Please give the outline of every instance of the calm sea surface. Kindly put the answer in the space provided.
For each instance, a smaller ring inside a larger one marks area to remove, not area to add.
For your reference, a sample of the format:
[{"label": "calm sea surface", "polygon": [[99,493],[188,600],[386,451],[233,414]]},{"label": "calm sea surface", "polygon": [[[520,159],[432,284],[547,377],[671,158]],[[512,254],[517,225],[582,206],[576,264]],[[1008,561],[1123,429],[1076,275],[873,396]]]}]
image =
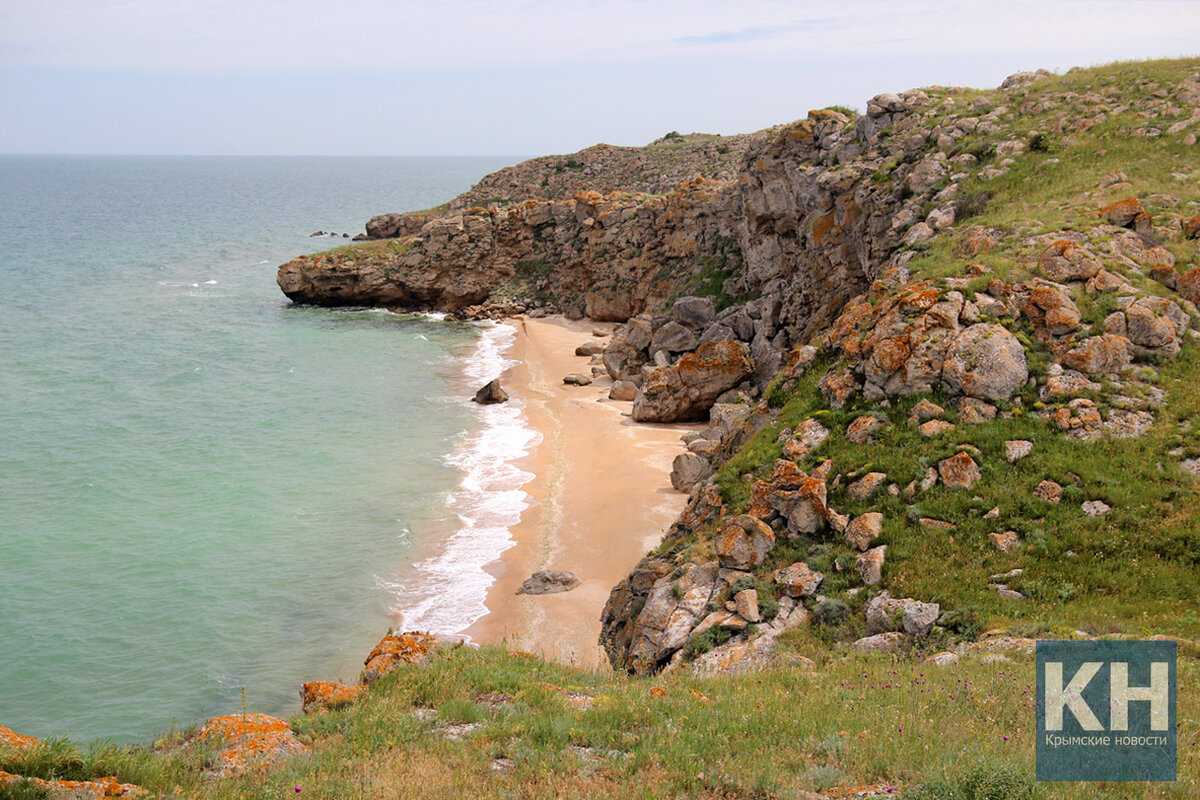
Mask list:
[{"label": "calm sea surface", "polygon": [[456,580],[434,539],[471,530],[481,515],[461,516],[464,501],[482,502],[489,487],[507,515],[520,508],[519,475],[473,473],[472,448],[500,446],[518,454],[534,440],[519,426],[519,408],[492,419],[464,400],[478,379],[499,370],[506,331],[384,313],[292,308],[274,285],[276,265],[294,256],[343,243],[307,237],[314,230],[356,233],[373,213],[424,208],[445,201],[512,159],[201,158],[0,156],[0,498],[0,724],[31,735],[146,741],[170,728],[243,707],[280,715],[296,711],[298,684],[317,678],[355,678],[362,658],[400,611],[432,627],[453,628],[481,610],[477,596],[455,599]]}]

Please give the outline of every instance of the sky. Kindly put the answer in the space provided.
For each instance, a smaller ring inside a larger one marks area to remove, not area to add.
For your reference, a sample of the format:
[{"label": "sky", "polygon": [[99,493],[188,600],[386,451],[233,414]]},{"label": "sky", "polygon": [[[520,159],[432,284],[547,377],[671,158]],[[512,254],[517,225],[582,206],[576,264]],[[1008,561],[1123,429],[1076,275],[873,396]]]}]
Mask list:
[{"label": "sky", "polygon": [[0,153],[327,155],[530,155],[572,152],[592,144],[643,145],[671,130],[734,134],[802,118],[809,109],[838,104],[862,110],[874,94],[934,84],[992,87],[1016,71],[1044,68],[1057,72],[1119,60],[1189,56],[1200,54],[1200,0],[1007,0],[1003,2],[877,0],[502,0],[0,0]]}]

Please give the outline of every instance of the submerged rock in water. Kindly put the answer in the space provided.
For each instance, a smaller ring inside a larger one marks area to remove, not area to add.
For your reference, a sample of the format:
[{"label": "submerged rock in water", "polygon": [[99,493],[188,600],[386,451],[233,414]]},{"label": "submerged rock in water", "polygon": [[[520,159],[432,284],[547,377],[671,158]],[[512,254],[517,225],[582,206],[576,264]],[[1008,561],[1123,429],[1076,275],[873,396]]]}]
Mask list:
[{"label": "submerged rock in water", "polygon": [[517,591],[516,594],[544,594],[564,592],[575,588],[582,582],[574,573],[567,571],[538,571],[525,581]]},{"label": "submerged rock in water", "polygon": [[491,381],[476,392],[473,401],[482,404],[493,404],[506,402],[510,397],[502,388],[498,378]]}]

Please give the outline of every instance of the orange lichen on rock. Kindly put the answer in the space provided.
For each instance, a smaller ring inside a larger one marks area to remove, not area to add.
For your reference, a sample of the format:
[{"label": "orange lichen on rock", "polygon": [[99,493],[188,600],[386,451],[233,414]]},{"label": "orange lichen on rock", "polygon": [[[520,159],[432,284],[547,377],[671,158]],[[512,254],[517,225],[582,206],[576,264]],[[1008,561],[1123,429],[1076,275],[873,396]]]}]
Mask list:
[{"label": "orange lichen on rock", "polygon": [[831,212],[818,217],[812,224],[812,239],[814,244],[820,245],[824,238],[836,226],[836,214]]},{"label": "orange lichen on rock", "polygon": [[1186,236],[1193,239],[1200,238],[1200,215],[1196,215],[1189,219],[1185,220],[1181,223]]},{"label": "orange lichen on rock", "polygon": [[298,740],[284,720],[258,713],[248,713],[216,717],[206,722],[189,742],[204,741],[217,743],[225,748],[218,754],[218,762],[214,772],[220,776],[243,771],[253,764],[270,764],[286,756],[308,752],[309,748]]},{"label": "orange lichen on rock", "polygon": [[327,681],[316,681],[303,684],[300,690],[303,710],[306,713],[321,712],[342,707],[351,704],[365,691],[365,687],[361,685],[348,685]]},{"label": "orange lichen on rock", "polygon": [[774,463],[771,475],[771,483],[778,488],[786,488],[791,489],[798,488],[804,481],[808,480],[808,475],[793,461],[785,459],[777,459]]},{"label": "orange lichen on rock", "polygon": [[981,479],[982,475],[978,466],[967,452],[963,451],[958,453],[954,456],[941,460],[938,464],[939,477],[944,485],[952,489],[971,489]]},{"label": "orange lichen on rock", "polygon": [[1047,246],[1039,256],[1038,267],[1041,273],[1050,279],[1056,281],[1085,280],[1092,277],[1102,269],[1102,264],[1092,253],[1077,243],[1067,240],[1058,240]]},{"label": "orange lichen on rock", "polygon": [[1195,268],[1177,277],[1176,283],[1176,289],[1183,298],[1194,303],[1200,303],[1200,268]]},{"label": "orange lichen on rock", "polygon": [[388,633],[377,645],[366,658],[361,683],[368,685],[389,673],[401,664],[416,665],[424,661],[429,651],[438,641],[429,634],[417,632],[408,632],[399,634]]},{"label": "orange lichen on rock", "polygon": [[36,778],[28,778],[0,771],[0,786],[19,783],[26,781],[47,791],[53,797],[67,797],[77,800],[88,797],[101,798],[121,797],[130,798],[145,795],[145,790],[133,784],[120,783],[116,777],[104,777],[89,781],[53,781]]},{"label": "orange lichen on rock", "polygon": [[1136,197],[1128,197],[1102,208],[1099,215],[1111,224],[1123,227],[1131,225],[1140,214],[1145,214],[1145,209]]},{"label": "orange lichen on rock", "polygon": [[19,734],[0,724],[0,744],[16,750],[22,750],[39,744],[40,740],[35,737]]}]

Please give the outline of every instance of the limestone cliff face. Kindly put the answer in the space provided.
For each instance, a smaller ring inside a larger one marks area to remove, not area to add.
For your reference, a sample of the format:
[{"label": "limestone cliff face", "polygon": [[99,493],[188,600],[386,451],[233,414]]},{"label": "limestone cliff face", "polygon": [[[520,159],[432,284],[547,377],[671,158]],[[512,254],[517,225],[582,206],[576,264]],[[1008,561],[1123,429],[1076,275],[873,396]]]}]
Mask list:
[{"label": "limestone cliff face", "polygon": [[[541,158],[492,175],[454,202],[446,216],[389,214],[374,218],[367,227],[373,238],[397,237],[396,246],[368,246],[295,259],[279,269],[279,285],[293,301],[326,305],[378,305],[402,309],[458,311],[490,302],[508,309],[540,307],[621,322],[641,311],[658,311],[669,297],[700,288],[732,297],[768,294],[781,298],[780,323],[790,341],[802,341],[887,268],[903,227],[926,203],[945,171],[938,160],[898,166],[886,183],[872,179],[898,145],[881,146],[877,129],[884,120],[892,131],[921,105],[920,92],[909,99],[897,98],[864,125],[837,111],[813,111],[806,120],[758,134],[689,146],[678,164],[668,163],[660,147],[590,149],[579,154],[587,167],[566,181]],[[681,174],[695,175],[662,194],[641,193]],[[565,197],[554,197],[584,180],[605,191],[581,190]],[[646,168],[658,175],[657,184],[633,177]],[[531,189],[527,179],[545,174],[548,184]],[[500,204],[467,206],[490,193]],[[741,156],[735,172],[731,156]]]},{"label": "limestone cliff face", "polygon": [[599,320],[622,321],[646,308],[657,306],[695,280],[697,264],[733,272],[738,268],[735,197],[729,184],[698,178],[683,184],[666,197],[633,194],[582,192],[567,200],[529,200],[514,205],[432,219],[424,224],[416,236],[292,260],[280,268],[278,282],[285,295],[297,302],[324,305],[375,305],[401,309],[456,311],[491,300],[500,306],[548,307]]}]

